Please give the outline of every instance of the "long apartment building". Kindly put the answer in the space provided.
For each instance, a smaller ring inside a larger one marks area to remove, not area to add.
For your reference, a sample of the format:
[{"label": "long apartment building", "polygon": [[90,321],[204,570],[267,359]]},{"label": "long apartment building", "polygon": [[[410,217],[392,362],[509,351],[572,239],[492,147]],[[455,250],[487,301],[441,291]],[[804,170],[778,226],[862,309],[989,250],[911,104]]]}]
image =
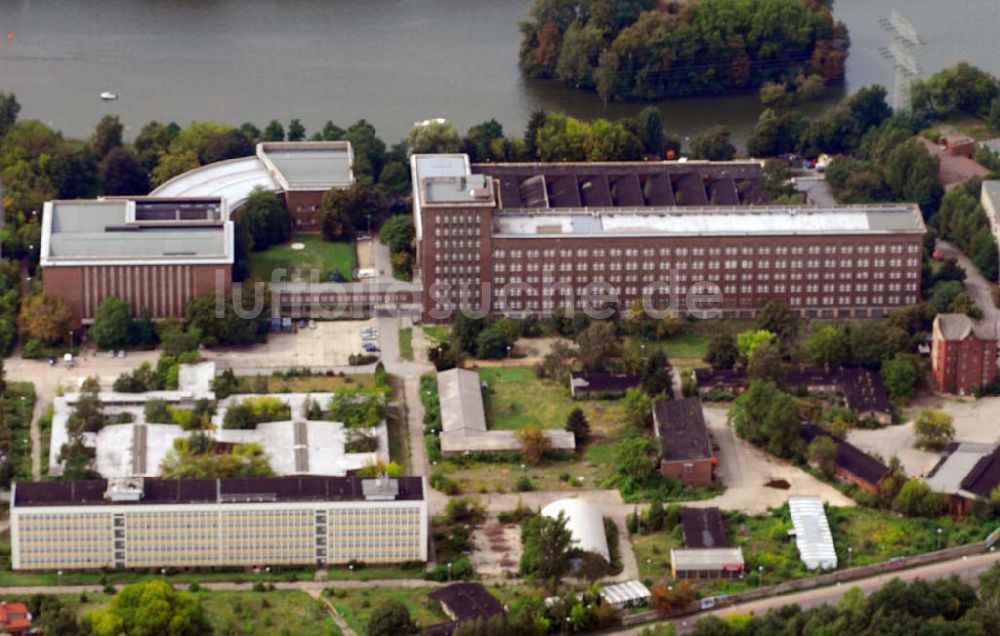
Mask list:
[{"label": "long apartment building", "polygon": [[543,314],[559,308],[578,310],[614,303],[620,309],[645,299],[653,310],[701,311],[702,316],[751,318],[767,299],[783,302],[804,317],[876,317],[919,300],[922,239],[927,229],[915,204],[835,206],[771,205],[759,186],[760,166],[754,162],[660,162],[568,164],[470,164],[466,155],[420,155],[410,158],[414,182],[414,210],[425,320],[447,321],[460,305],[489,313]]},{"label": "long apartment building", "polygon": [[134,316],[148,308],[154,319],[183,316],[186,302],[210,292],[230,289],[234,255],[233,227],[224,198],[166,198],[134,197],[91,200],[59,200],[46,202],[43,209],[40,263],[43,270],[44,291],[65,301],[77,324],[91,322],[102,301],[112,295],[126,300]]},{"label": "long apartment building", "polygon": [[428,520],[424,478],[284,477],[261,479],[136,480],[116,481],[19,482],[13,485],[10,508],[12,568],[16,570],[64,570],[73,569],[309,565],[342,564],[354,560],[370,563],[393,563],[428,560]]}]

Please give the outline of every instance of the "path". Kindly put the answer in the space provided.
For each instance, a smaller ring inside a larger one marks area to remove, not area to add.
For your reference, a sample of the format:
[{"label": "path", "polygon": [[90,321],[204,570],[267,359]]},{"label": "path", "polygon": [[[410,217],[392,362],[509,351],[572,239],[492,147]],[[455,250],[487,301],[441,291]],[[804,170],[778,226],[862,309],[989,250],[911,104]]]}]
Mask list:
[{"label": "path", "polygon": [[340,629],[345,636],[357,636],[356,632],[354,632],[329,600],[323,596],[321,590],[314,589],[310,589],[305,592],[321,603],[326,607],[328,613],[333,621]]},{"label": "path", "polygon": [[[827,604],[834,604],[852,588],[858,587],[867,595],[881,588],[893,579],[899,578],[906,583],[918,579],[933,580],[957,575],[965,581],[974,583],[977,576],[1000,560],[1000,553],[989,553],[936,563],[917,568],[879,575],[855,581],[848,585],[838,585],[777,596],[741,604],[672,621],[677,633],[689,633],[697,621],[710,615],[721,617],[734,614],[762,614],[769,610],[792,604],[797,604],[804,609]],[[637,636],[644,629],[654,627],[650,623],[614,632],[621,635]]]},{"label": "path", "polygon": [[992,293],[994,285],[985,278],[966,255],[949,242],[939,239],[936,244],[936,249],[941,251],[945,258],[953,257],[957,259],[958,263],[966,272],[966,277],[963,283],[968,292],[982,311],[985,321],[995,323],[1000,322],[1000,311],[994,303]]},{"label": "path", "polygon": [[[321,591],[328,588],[345,588],[350,589],[394,587],[399,588],[424,588],[439,587],[446,584],[422,579],[380,579],[367,581],[355,580],[272,582],[277,590]],[[40,594],[58,594],[99,593],[104,589],[104,585],[96,584],[83,585],[23,586],[8,586],[0,587],[0,594],[7,596]],[[198,586],[202,589],[217,591],[251,591],[256,581],[249,582],[199,582]],[[179,590],[186,590],[192,582],[173,582],[172,585]],[[115,584],[115,588],[119,590],[126,584]]]}]

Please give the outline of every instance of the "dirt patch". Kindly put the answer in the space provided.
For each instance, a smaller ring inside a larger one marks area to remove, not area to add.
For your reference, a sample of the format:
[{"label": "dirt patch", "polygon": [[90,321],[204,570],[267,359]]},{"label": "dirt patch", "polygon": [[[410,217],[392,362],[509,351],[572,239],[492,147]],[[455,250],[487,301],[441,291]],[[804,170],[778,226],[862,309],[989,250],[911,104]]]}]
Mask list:
[{"label": "dirt patch", "polygon": [[788,490],[792,487],[789,482],[783,479],[774,479],[764,483],[765,487],[783,490]]}]

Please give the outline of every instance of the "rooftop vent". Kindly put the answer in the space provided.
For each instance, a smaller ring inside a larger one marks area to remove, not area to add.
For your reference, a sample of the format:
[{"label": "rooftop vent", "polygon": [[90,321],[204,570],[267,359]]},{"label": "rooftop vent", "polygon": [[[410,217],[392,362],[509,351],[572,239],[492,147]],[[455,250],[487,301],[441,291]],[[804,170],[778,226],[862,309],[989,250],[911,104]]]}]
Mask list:
[{"label": "rooftop vent", "polygon": [[398,480],[389,478],[385,473],[373,479],[364,479],[362,482],[362,491],[366,499],[370,501],[388,501],[395,500],[399,493],[399,485]]},{"label": "rooftop vent", "polygon": [[105,494],[105,498],[114,503],[123,502],[138,502],[143,496],[143,478],[128,478],[126,479],[114,479],[108,481],[108,488]]}]

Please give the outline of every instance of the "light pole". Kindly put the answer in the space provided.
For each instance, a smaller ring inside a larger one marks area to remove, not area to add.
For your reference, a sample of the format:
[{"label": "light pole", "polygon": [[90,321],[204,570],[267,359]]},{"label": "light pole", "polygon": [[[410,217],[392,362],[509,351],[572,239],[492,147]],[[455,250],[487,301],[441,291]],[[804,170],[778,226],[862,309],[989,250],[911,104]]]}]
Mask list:
[{"label": "light pole", "polygon": [[939,527],[937,529],[937,548],[940,549],[941,547],[941,542],[943,529]]},{"label": "light pole", "polygon": [[507,353],[507,357],[509,360],[511,353],[511,345],[507,345],[506,348]]},{"label": "light pole", "polygon": [[448,580],[450,583],[451,578],[452,568],[452,563],[448,561],[447,566],[447,572]]},{"label": "light pole", "polygon": [[849,569],[851,567],[852,559],[853,547],[848,546],[850,547],[847,548],[848,554],[848,565]]},{"label": "light pole", "polygon": [[763,578],[764,566],[760,565],[758,567],[759,576],[758,577],[758,588],[762,587],[763,583]]}]

